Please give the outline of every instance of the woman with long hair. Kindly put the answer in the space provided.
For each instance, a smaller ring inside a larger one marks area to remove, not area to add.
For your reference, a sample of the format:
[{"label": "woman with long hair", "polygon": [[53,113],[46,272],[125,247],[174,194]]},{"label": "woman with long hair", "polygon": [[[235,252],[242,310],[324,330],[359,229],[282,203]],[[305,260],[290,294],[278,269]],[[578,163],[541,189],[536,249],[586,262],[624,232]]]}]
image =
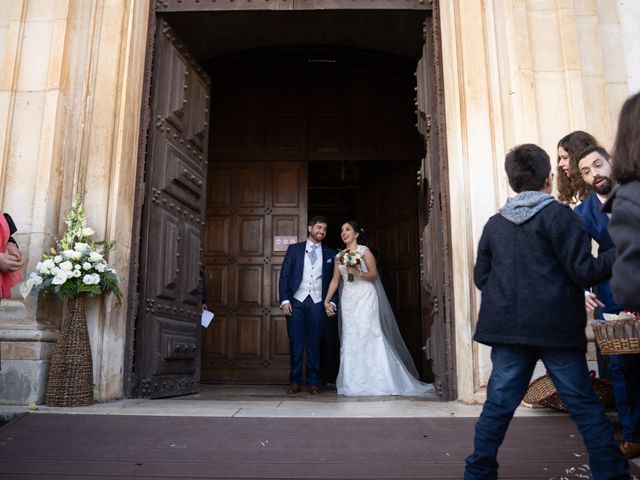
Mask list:
[{"label": "woman with long hair", "polygon": [[348,221],[342,225],[341,236],[346,248],[339,252],[334,263],[334,274],[325,297],[325,308],[329,316],[336,314],[329,300],[340,286],[339,312],[341,333],[340,367],[336,383],[338,394],[358,396],[391,395],[416,396],[434,392],[433,386],[419,381],[417,369],[400,333],[394,316],[378,275],[375,257],[363,243],[363,230],[356,221]]},{"label": "woman with long hair", "polygon": [[581,130],[577,130],[568,134],[559,140],[557,147],[557,178],[558,200],[563,203],[568,204],[572,204],[583,200],[591,193],[592,189],[581,177],[575,157],[577,153],[590,146],[599,146],[598,141],[590,134]]}]

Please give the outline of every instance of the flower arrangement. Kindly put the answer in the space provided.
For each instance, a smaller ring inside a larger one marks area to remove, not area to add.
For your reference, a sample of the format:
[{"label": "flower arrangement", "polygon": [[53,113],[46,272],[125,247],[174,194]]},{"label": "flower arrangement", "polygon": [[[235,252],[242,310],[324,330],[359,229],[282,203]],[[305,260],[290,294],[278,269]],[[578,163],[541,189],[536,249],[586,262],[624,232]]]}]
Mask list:
[{"label": "flower arrangement", "polygon": [[[338,260],[340,264],[349,267],[357,267],[362,264],[363,259],[359,251],[351,251],[348,249],[344,249],[346,250],[341,250],[338,254]],[[347,273],[347,281],[353,282],[355,278],[352,273]]]},{"label": "flower arrangement", "polygon": [[115,269],[107,263],[105,257],[115,246],[115,242],[111,241],[94,242],[91,238],[96,232],[87,226],[86,216],[79,197],[75,198],[66,220],[67,228],[57,245],[57,249],[51,248],[50,252],[42,254],[42,259],[36,266],[36,271],[31,273],[25,282],[20,285],[20,292],[25,299],[29,294],[48,293],[53,293],[62,298],[75,298],[83,294],[90,296],[96,296],[106,292],[115,294],[118,306],[121,302],[121,292],[119,288],[119,281]]}]

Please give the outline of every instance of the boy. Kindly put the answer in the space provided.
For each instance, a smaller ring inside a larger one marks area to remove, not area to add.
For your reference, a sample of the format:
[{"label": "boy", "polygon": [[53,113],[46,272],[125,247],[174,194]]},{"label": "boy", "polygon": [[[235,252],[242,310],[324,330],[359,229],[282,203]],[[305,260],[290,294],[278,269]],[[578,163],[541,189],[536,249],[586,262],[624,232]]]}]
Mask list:
[{"label": "boy", "polygon": [[614,259],[614,252],[606,252],[596,260],[591,254],[590,240],[571,208],[557,202],[551,195],[553,177],[549,156],[538,145],[526,144],[515,147],[506,155],[505,168],[511,188],[517,193],[486,224],[479,243],[474,275],[475,284],[482,292],[482,301],[474,340],[492,347],[491,356],[493,368],[487,388],[487,398],[475,429],[474,453],[466,459],[465,480],[497,479],[497,453],[515,411],[527,390],[537,360],[541,359],[581,433],[590,457],[590,465],[594,480],[628,479],[628,464],[614,440],[611,425],[589,379],[586,358],[585,313],[583,287],[598,283],[609,277]]}]

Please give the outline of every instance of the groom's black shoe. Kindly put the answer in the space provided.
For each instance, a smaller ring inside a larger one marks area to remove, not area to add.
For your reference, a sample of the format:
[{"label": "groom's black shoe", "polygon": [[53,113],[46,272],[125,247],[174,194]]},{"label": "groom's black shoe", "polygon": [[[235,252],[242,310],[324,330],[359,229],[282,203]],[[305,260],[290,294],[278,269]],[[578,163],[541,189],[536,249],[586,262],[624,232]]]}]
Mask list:
[{"label": "groom's black shoe", "polygon": [[316,385],[309,385],[309,392],[310,394],[315,395],[320,394],[320,388]]},{"label": "groom's black shoe", "polygon": [[300,392],[301,390],[301,386],[298,384],[290,384],[287,390],[287,394],[296,394]]}]

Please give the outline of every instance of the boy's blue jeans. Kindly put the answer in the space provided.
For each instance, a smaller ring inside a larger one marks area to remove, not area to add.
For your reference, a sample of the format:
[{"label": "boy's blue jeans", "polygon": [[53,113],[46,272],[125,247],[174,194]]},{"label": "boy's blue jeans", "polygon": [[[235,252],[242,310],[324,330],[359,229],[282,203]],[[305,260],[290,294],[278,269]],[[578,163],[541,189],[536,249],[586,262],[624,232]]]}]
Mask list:
[{"label": "boy's blue jeans", "polygon": [[593,390],[584,352],[578,349],[571,349],[518,346],[493,346],[491,354],[493,368],[487,388],[487,398],[475,428],[474,453],[466,459],[465,480],[488,480],[497,479],[498,464],[497,453],[515,411],[525,394],[538,358],[542,360],[582,437],[589,454],[590,466],[594,480],[628,479],[628,463],[614,440],[612,426],[605,414],[604,407]]}]

